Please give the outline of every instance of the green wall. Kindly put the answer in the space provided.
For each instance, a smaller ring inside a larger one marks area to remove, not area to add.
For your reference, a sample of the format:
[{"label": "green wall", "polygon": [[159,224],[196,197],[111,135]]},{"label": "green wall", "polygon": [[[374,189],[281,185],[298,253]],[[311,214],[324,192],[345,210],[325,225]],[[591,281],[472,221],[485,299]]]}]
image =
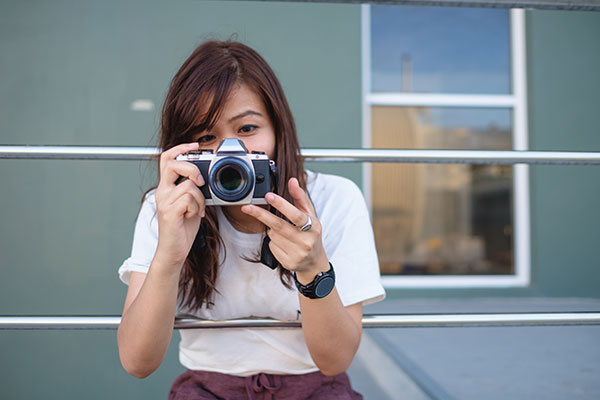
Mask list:
[{"label": "green wall", "polygon": [[[256,48],[270,62],[288,93],[303,147],[360,147],[360,11],[358,6],[252,2],[156,1],[62,1],[50,2],[0,2],[0,122],[0,144],[155,145],[159,110],[169,82],[179,66],[197,45],[207,38],[226,38],[235,33],[238,39]],[[0,245],[0,314],[98,314],[119,315],[127,288],[118,280],[117,268],[129,255],[135,219],[142,194],[155,180],[155,165],[141,162],[0,160],[2,233]],[[0,331],[0,399],[65,398],[105,399],[110,398],[166,398],[168,388],[178,373],[184,371],[177,361],[177,333],[164,363],[154,375],[142,381],[127,375],[119,364],[115,331]],[[360,183],[360,166],[320,165],[322,169],[346,175]],[[158,109],[153,112],[133,112],[128,106],[139,98],[153,100]]]},{"label": "green wall", "polygon": [[[538,150],[600,151],[600,13],[568,12],[545,12],[529,12],[528,25],[528,61],[530,137],[530,148]],[[600,258],[598,254],[600,239],[600,167],[586,166],[539,166],[531,168],[532,251],[534,291],[549,296],[583,296],[600,297]]]}]

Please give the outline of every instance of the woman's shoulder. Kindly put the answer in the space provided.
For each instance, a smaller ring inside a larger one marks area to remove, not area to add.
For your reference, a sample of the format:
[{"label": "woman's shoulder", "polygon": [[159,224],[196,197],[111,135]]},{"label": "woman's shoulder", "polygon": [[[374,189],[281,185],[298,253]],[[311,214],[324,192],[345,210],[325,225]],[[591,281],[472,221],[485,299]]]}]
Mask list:
[{"label": "woman's shoulder", "polygon": [[311,197],[325,197],[329,199],[333,198],[344,199],[349,197],[353,199],[357,197],[362,197],[362,191],[353,181],[345,177],[308,170],[306,170],[307,178],[307,188]]},{"label": "woman's shoulder", "polygon": [[145,193],[143,197],[142,207],[147,206],[149,206],[153,208],[156,208],[156,202],[155,198],[156,188],[152,188]]},{"label": "woman's shoulder", "polygon": [[144,221],[149,225],[155,222],[156,210],[156,204],[155,195],[156,189],[154,188],[149,190],[144,194],[142,203],[139,209],[138,215],[137,219],[139,223]]},{"label": "woman's shoulder", "polygon": [[307,171],[307,187],[311,200],[320,219],[339,221],[351,217],[367,215],[367,209],[363,194],[359,187],[350,179],[340,176],[311,171]]}]

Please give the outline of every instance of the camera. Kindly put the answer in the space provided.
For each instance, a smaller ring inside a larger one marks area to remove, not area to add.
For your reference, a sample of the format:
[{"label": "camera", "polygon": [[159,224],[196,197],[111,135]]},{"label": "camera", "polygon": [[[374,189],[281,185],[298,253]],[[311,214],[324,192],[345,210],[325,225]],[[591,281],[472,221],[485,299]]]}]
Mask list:
[{"label": "camera", "polygon": [[276,170],[275,163],[263,152],[255,151],[249,152],[240,139],[224,139],[219,145],[215,153],[211,150],[192,151],[178,156],[175,160],[192,162],[199,169],[206,184],[200,187],[206,201],[207,206],[212,205],[225,206],[249,204],[267,204],[264,195],[271,190],[271,181],[272,175],[276,181]]}]

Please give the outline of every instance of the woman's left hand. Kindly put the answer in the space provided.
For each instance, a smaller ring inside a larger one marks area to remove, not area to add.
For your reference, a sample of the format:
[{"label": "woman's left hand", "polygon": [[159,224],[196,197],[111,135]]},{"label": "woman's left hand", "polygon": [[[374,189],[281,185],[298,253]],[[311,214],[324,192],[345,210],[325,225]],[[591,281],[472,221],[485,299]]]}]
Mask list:
[{"label": "woman's left hand", "polygon": [[[305,284],[311,282],[318,273],[329,270],[329,263],[321,240],[322,227],[311,202],[304,190],[300,187],[297,178],[291,178],[288,183],[289,191],[296,205],[293,205],[284,198],[273,193],[268,193],[265,197],[266,201],[284,215],[291,223],[258,206],[252,205],[246,205],[241,208],[243,212],[256,218],[269,228],[267,233],[271,240],[269,246],[273,254],[283,267],[291,271],[296,271],[298,280]],[[299,229],[306,224],[308,220],[307,214],[311,219],[312,228],[304,232]]]}]

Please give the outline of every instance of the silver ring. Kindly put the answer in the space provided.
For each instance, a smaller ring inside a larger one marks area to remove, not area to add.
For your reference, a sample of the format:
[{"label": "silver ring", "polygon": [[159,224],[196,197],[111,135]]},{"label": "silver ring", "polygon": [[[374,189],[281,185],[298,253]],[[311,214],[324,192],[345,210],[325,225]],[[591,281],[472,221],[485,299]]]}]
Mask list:
[{"label": "silver ring", "polygon": [[307,218],[307,222],[299,229],[303,232],[305,232],[311,229],[312,225],[312,220],[310,216],[311,215],[306,214]]}]

